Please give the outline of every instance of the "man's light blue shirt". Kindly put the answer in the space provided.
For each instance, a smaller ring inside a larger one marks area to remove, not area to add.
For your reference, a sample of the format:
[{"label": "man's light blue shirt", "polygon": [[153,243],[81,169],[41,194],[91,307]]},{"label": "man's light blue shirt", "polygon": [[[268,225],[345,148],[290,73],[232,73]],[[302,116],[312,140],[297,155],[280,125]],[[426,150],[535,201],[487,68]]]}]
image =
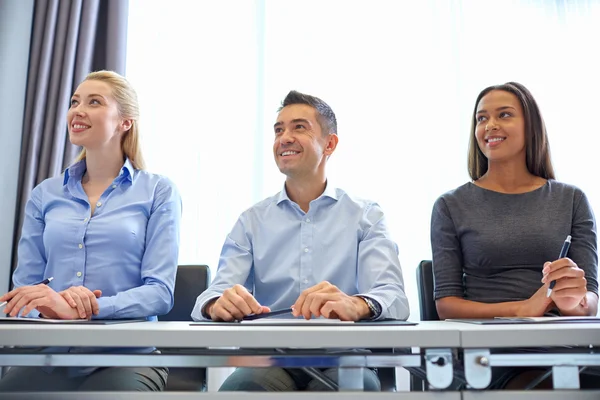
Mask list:
[{"label": "man's light blue shirt", "polygon": [[[48,277],[55,277],[49,286],[58,292],[73,286],[84,286],[91,290],[102,289],[102,296],[98,298],[99,312],[95,319],[145,318],[156,321],[156,316],[167,313],[173,306],[173,292],[177,267],[181,210],[181,199],[175,187],[166,177],[134,169],[127,159],[119,174],[101,196],[91,217],[91,207],[82,186],[81,180],[86,169],[86,164],[84,159],[68,168],[62,176],[47,179],[33,190],[26,206],[24,223],[18,249],[18,265],[13,275],[14,287],[34,284]],[[36,311],[29,316],[37,316]]]},{"label": "man's light blue shirt", "polygon": [[261,305],[269,307],[273,310],[292,306],[303,291],[323,281],[328,281],[348,295],[363,295],[377,301],[382,307],[380,318],[408,319],[409,305],[405,293],[397,246],[390,237],[383,212],[377,203],[351,197],[342,190],[333,188],[328,185],[322,195],[310,202],[307,214],[288,197],[285,187],[279,194],[261,201],[243,213],[227,237],[222,249],[215,279],[207,290],[198,297],[192,315],[194,320],[204,320],[208,317],[201,312],[209,301],[218,297],[227,289],[237,284],[242,284],[250,291]]}]

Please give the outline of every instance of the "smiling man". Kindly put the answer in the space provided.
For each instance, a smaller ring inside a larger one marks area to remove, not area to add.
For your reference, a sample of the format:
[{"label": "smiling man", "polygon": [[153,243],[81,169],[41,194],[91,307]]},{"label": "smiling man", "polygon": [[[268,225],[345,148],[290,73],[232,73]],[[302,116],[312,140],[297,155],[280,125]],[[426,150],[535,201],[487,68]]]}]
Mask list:
[{"label": "smiling man", "polygon": [[[192,316],[196,320],[235,321],[247,316],[291,307],[293,311],[287,318],[328,318],[349,321],[390,318],[408,319],[409,311],[396,244],[391,239],[381,208],[374,202],[353,197],[330,184],[326,177],[326,164],[338,145],[336,117],[331,108],[319,98],[293,91],[284,99],[274,126],[273,154],[278,168],[286,177],[283,190],[251,207],[242,214],[224,243],[215,280],[197,300]],[[220,390],[268,391],[325,390],[323,385],[300,370],[276,368],[238,368],[224,383]],[[380,385],[375,371],[367,369],[364,375],[364,390],[379,390]],[[325,369],[322,373],[337,381],[337,369]]]}]

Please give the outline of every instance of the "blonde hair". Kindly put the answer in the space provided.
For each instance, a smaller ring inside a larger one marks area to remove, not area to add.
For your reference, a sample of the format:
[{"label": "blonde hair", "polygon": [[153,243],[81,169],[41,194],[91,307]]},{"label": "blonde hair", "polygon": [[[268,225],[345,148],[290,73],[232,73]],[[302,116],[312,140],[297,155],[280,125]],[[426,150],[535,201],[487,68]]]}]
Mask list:
[{"label": "blonde hair", "polygon": [[[93,80],[107,83],[111,87],[112,95],[116,100],[119,113],[122,118],[133,120],[130,129],[124,133],[121,142],[121,148],[123,153],[130,161],[133,167],[141,170],[145,169],[145,165],[141,151],[139,140],[139,106],[136,92],[128,81],[124,77],[113,71],[102,70],[93,72],[87,75],[84,81]],[[75,162],[81,161],[87,157],[85,147],[76,158]]]}]

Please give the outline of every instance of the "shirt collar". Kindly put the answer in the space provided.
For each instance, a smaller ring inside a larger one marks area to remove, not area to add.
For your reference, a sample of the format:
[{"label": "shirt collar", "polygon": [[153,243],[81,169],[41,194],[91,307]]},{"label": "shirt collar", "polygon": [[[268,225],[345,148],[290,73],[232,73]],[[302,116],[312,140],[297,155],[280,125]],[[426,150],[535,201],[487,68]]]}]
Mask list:
[{"label": "shirt collar", "polygon": [[85,158],[68,167],[65,171],[64,176],[63,185],[66,185],[70,178],[81,180],[82,177],[86,169],[86,163]]},{"label": "shirt collar", "polygon": [[[84,159],[77,162],[66,169],[64,175],[63,185],[66,185],[68,181],[72,178],[77,180],[81,180],[86,170],[86,160]],[[132,181],[135,169],[133,167],[129,159],[127,157],[120,172],[120,176],[124,176],[124,179],[128,179],[130,182]]]},{"label": "shirt collar", "polygon": [[120,174],[124,175],[124,178],[128,179],[131,183],[132,182],[135,170],[130,161],[129,158],[126,158],[125,162],[121,170]]},{"label": "shirt collar", "polygon": [[[333,199],[337,201],[338,199],[337,192],[334,186],[327,181],[326,186],[324,192],[315,200],[317,200],[323,197],[328,197]],[[285,184],[284,182],[283,188],[278,197],[277,204],[279,204],[284,201],[288,201],[292,202],[287,193]]]}]

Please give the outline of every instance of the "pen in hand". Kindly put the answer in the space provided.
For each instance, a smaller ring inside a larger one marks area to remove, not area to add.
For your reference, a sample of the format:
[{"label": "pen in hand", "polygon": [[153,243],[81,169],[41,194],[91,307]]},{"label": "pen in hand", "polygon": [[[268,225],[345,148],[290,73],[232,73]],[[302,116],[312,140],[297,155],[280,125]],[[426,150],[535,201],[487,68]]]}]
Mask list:
[{"label": "pen in hand", "polygon": [[242,320],[246,321],[250,320],[254,320],[276,316],[285,314],[293,312],[292,308],[288,308],[286,309],[274,310],[274,311],[258,314],[254,314],[248,315],[242,318]]},{"label": "pen in hand", "polygon": [[[564,242],[558,258],[559,259],[565,258],[567,254],[571,243],[571,237],[572,236],[568,235]],[[547,290],[547,298],[548,296],[549,298],[556,283],[554,279],[550,284],[548,289]]]},{"label": "pen in hand", "polygon": [[[40,282],[36,283],[30,286],[40,285],[43,284],[43,285],[47,285],[55,278],[53,277],[49,277]],[[4,307],[8,302],[9,301],[5,301],[2,303],[0,303],[0,308]]]}]

